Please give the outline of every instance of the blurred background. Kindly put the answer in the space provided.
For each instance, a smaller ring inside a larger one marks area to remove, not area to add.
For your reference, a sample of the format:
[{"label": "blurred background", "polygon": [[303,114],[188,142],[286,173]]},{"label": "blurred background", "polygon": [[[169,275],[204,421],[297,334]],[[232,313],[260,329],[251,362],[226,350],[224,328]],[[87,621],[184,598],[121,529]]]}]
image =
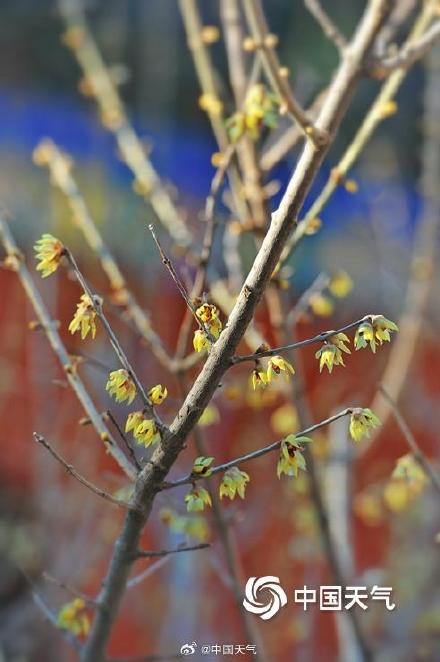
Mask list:
[{"label": "blurred background", "polygon": [[[428,483],[414,487],[391,478],[398,459],[409,452],[407,442],[377,389],[381,381],[390,387],[417,442],[438,470],[440,413],[439,292],[437,259],[439,209],[440,51],[436,50],[408,74],[397,96],[397,113],[379,125],[350,174],[356,192],[340,186],[321,215],[321,231],[304,238],[288,263],[281,295],[289,311],[319,276],[323,278],[322,299],[308,302],[299,316],[287,317],[293,337],[304,338],[376,312],[400,323],[401,334],[374,355],[364,350],[346,358],[347,367],[320,374],[312,346],[297,354],[305,375],[302,394],[315,422],[347,406],[372,406],[385,423],[361,457],[346,436],[346,423],[338,423],[313,437],[322,489],[345,572],[352,585],[392,585],[397,609],[388,613],[380,603],[359,614],[360,627],[380,660],[440,660],[439,530],[438,496]],[[81,68],[62,40],[65,26],[53,1],[7,0],[0,4],[0,201],[38,287],[70,353],[81,356],[80,373],[100,412],[110,408],[122,427],[128,410],[106,396],[107,372],[119,367],[103,332],[83,344],[66,331],[81,292],[66,268],[44,282],[34,271],[33,245],[43,232],[50,232],[70,247],[94,290],[111,299],[99,262],[74,224],[65,198],[31,157],[40,140],[48,137],[73,158],[73,173],[93,218],[167,349],[173,353],[185,307],[158,255],[146,226],[157,219],[147,202],[133,191],[133,175],[121,160],[113,134],[102,125],[94,100],[81,93]],[[55,612],[72,597],[59,581],[93,595],[99,588],[123,514],[70,479],[48,453],[33,441],[32,431],[41,432],[82,473],[114,494],[128,487],[126,479],[104,449],[91,426],[78,425],[84,415],[42,331],[31,329],[35,314],[14,271],[0,269],[0,661],[71,660],[69,648],[31,599],[34,586]],[[207,115],[199,108],[200,91],[176,0],[96,0],[87,4],[89,26],[105,61],[117,79],[128,116],[175,203],[199,241],[203,235],[203,206],[215,172],[210,159],[217,148]],[[158,653],[169,659],[185,642],[251,644],[233,596],[224,551],[210,513],[187,516],[181,491],[161,493],[142,541],[148,550],[209,541],[212,548],[139,563],[138,571],[152,566],[149,576],[128,591],[109,651],[116,658]],[[245,502],[221,503],[242,587],[248,576],[277,575],[287,589],[333,583],[321,542],[319,527],[306,476],[278,481],[271,454],[243,468],[252,476]],[[223,462],[301,428],[298,413],[284,386],[264,393],[250,391],[248,365],[229,371],[201,428],[208,454]],[[271,31],[279,37],[278,57],[289,68],[297,98],[307,106],[329,81],[339,59],[301,1],[273,0],[263,2]],[[292,602],[272,621],[256,623],[269,660],[355,660],[350,626],[330,612],[304,611]],[[182,399],[181,384],[163,368],[118,311],[111,310],[111,321],[145,384],[165,383],[171,393],[162,411],[170,421]],[[308,208],[355,134],[378,91],[380,82],[365,79],[358,87],[350,112],[307,200]],[[222,251],[231,218],[226,196],[216,210],[222,224],[208,273],[209,284],[228,282],[228,267]],[[222,39],[209,47],[227,117],[235,111]],[[329,0],[325,7],[345,35],[352,34],[365,2]],[[264,176],[274,193],[269,206],[275,209],[300,152],[297,146]],[[185,281],[190,283],[195,270],[161,231],[161,236]],[[342,299],[330,292],[327,279],[342,271],[350,276],[354,287]],[[222,27],[218,1],[199,3],[203,24]],[[266,310],[260,309],[254,327],[269,343],[275,341]],[[173,471],[174,478],[190,470],[196,453],[190,442]],[[263,154],[287,127],[289,120],[281,118],[277,129],[262,136],[257,147]],[[238,253],[246,273],[256,248],[243,234]],[[416,2],[395,38],[401,43],[421,3]],[[41,579],[45,571],[59,582]],[[243,342],[242,351],[257,349]]]}]

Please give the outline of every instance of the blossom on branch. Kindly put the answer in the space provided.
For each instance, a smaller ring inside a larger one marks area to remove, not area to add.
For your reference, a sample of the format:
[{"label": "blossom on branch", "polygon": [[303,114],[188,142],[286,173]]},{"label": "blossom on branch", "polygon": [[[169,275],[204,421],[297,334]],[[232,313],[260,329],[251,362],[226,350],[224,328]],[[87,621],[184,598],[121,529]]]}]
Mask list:
[{"label": "blossom on branch", "polygon": [[194,462],[192,472],[193,475],[208,477],[212,472],[210,466],[214,460],[214,457],[210,457],[198,456]]},{"label": "blossom on branch", "polygon": [[90,620],[86,610],[86,606],[85,601],[81,598],[75,598],[74,600],[62,606],[57,616],[57,624],[59,628],[67,630],[76,636],[86,636],[90,629]]},{"label": "blossom on branch", "polygon": [[79,330],[81,330],[81,339],[84,340],[90,331],[93,339],[95,338],[96,332],[96,322],[95,324],[96,313],[91,300],[87,294],[83,294],[80,299],[80,301],[77,305],[77,309],[73,318],[68,327],[71,334],[75,333]]},{"label": "blossom on branch", "polygon": [[163,403],[166,398],[168,394],[167,388],[159,384],[149,389],[148,396],[152,404],[159,405]]},{"label": "blossom on branch", "polygon": [[345,343],[349,342],[349,338],[342,332],[330,337],[324,344],[315,354],[315,358],[319,359],[320,363],[320,372],[322,372],[323,367],[326,366],[330,374],[331,373],[334,365],[340,365],[344,366],[342,351],[343,352],[350,354],[350,350]]},{"label": "blossom on branch", "polygon": [[286,360],[280,356],[275,356],[270,358],[268,362],[267,373],[267,383],[270,383],[274,377],[279,376],[282,372],[286,378],[289,379],[290,375],[294,375],[295,373],[294,367]]},{"label": "blossom on branch", "polygon": [[114,396],[117,402],[122,402],[127,399],[128,405],[132,403],[136,395],[136,388],[126,369],[118,369],[120,370],[113,371],[109,374],[109,378],[106,385],[106,389],[111,396]]},{"label": "blossom on branch", "polygon": [[379,427],[381,424],[380,420],[372,410],[368,408],[354,410],[350,417],[350,424],[349,428],[351,437],[355,441],[360,441],[364,436],[369,437],[371,433],[372,429]]},{"label": "blossom on branch", "polygon": [[225,496],[232,500],[233,500],[238,493],[241,499],[244,499],[246,486],[250,479],[249,475],[245,472],[238,469],[238,467],[232,467],[226,471],[222,479],[219,490],[219,495],[221,499]]},{"label": "blossom on branch", "polygon": [[277,465],[277,475],[279,479],[283,473],[289,476],[297,477],[299,469],[306,471],[306,461],[301,451],[303,443],[310,443],[312,440],[308,437],[303,436],[297,437],[292,434],[286,437],[281,443],[279,459]]},{"label": "blossom on branch", "polygon": [[38,262],[36,269],[42,272],[42,277],[44,278],[55,272],[58,267],[65,250],[63,244],[58,239],[47,233],[46,233],[35,243],[34,248]]},{"label": "blossom on branch", "polygon": [[185,498],[185,502],[187,505],[187,512],[194,512],[203,511],[205,506],[212,506],[211,498],[208,492],[205,488],[201,487],[194,487],[191,491],[186,494]]}]

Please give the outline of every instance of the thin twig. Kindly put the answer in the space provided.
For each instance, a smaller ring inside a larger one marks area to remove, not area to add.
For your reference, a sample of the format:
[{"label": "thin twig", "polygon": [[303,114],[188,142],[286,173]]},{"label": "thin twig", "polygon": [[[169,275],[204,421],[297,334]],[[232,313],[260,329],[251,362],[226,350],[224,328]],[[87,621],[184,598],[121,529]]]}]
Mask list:
[{"label": "thin twig", "polygon": [[[258,458],[266,454],[279,449],[283,440],[281,439],[268,445],[212,468],[210,476],[223,472],[230,468],[251,460]],[[340,418],[351,414],[355,410],[352,408],[347,408],[342,411],[313,425],[307,427],[303,430],[295,434],[295,436],[303,436],[311,433],[334,422]],[[171,482],[162,483],[161,490],[168,490],[186,484],[190,484],[205,477],[191,474],[189,475]]]},{"label": "thin twig", "polygon": [[150,565],[144,570],[130,579],[127,583],[127,590],[135,587],[148,578],[163,566],[170,561],[171,556],[166,555],[154,562]]},{"label": "thin twig", "polygon": [[330,337],[339,333],[342,333],[358,326],[365,320],[370,318],[372,315],[367,315],[362,318],[343,326],[336,330],[327,331],[310,338],[263,351],[254,353],[249,355],[242,355],[231,357],[231,364],[235,365],[247,361],[254,361],[261,358],[274,356],[280,353],[288,351],[319,342],[325,342]]},{"label": "thin twig", "polygon": [[64,246],[64,253],[68,261],[74,272],[77,279],[83,290],[88,297],[109,338],[111,344],[122,366],[127,372],[134,383],[139,394],[143,402],[145,409],[148,413],[155,421],[160,431],[163,432],[165,427],[154,408],[143,386],[112,328],[103,310],[103,303],[101,298],[93,294],[88,284],[79,268],[73,255],[69,249]]},{"label": "thin twig", "polygon": [[175,549],[163,550],[156,551],[142,550],[138,550],[135,557],[139,559],[144,558],[153,558],[166,556],[172,554],[189,552],[204,549],[210,548],[210,543],[202,543],[196,545],[183,547],[179,547]]},{"label": "thin twig", "polygon": [[382,395],[388,402],[392,410],[395,419],[415,459],[420,465],[426,474],[430,477],[432,484],[436,490],[440,493],[440,478],[433,468],[428,458],[421,449],[400,410],[396,403],[389,394],[382,384],[379,389]]},{"label": "thin twig", "polygon": [[323,8],[319,0],[304,0],[304,4],[308,10],[316,20],[320,26],[323,32],[334,44],[340,53],[343,54],[347,45],[347,41],[333,21]]},{"label": "thin twig", "polygon": [[137,459],[134,451],[122,429],[117,420],[111,411],[112,410],[107,410],[104,415],[108,417],[116,429],[128,452],[132,460],[133,464],[135,464],[138,470],[140,470],[141,466]]},{"label": "thin twig", "polygon": [[111,503],[126,508],[131,508],[130,504],[127,502],[114,497],[101,488],[98,487],[91,483],[86,479],[70,464],[61,456],[41,434],[34,432],[33,435],[34,439],[48,451],[64,468],[66,472],[91,491],[102,498]]},{"label": "thin twig", "polygon": [[437,21],[416,41],[407,44],[396,54],[376,62],[372,65],[373,69],[378,71],[381,75],[389,73],[397,69],[406,69],[425,56],[428,51],[440,40],[440,21]]},{"label": "thin twig", "polygon": [[66,583],[59,580],[48,573],[44,571],[41,576],[45,580],[49,582],[54,584],[60,588],[75,596],[80,598],[92,607],[96,607],[96,600],[90,596],[77,589]]}]

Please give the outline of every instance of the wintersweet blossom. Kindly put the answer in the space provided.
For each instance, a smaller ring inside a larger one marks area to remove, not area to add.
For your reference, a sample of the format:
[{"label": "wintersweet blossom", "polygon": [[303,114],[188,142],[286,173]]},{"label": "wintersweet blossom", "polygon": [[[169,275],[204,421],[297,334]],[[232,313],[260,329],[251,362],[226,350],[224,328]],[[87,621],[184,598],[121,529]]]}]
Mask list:
[{"label": "wintersweet blossom", "polygon": [[160,435],[157,428],[156,424],[154,420],[143,417],[142,421],[136,426],[134,430],[133,435],[138,444],[148,447],[156,443],[160,440]]},{"label": "wintersweet blossom", "polygon": [[246,486],[250,479],[249,475],[245,472],[238,469],[238,467],[232,467],[227,470],[223,476],[219,489],[219,495],[221,499],[225,496],[232,500],[234,499],[237,494],[242,499],[244,499]]},{"label": "wintersweet blossom", "polygon": [[200,329],[197,329],[194,334],[193,343],[194,350],[197,352],[208,351],[208,353],[211,348],[212,344],[208,337],[206,333]]},{"label": "wintersweet blossom", "polygon": [[324,345],[315,353],[315,358],[319,359],[320,363],[320,373],[325,365],[331,374],[334,365],[340,365],[345,366],[343,358],[342,352],[351,353],[350,350],[345,343],[349,342],[349,338],[342,332],[328,338]]},{"label": "wintersweet blossom", "polygon": [[148,396],[153,405],[160,405],[166,398],[168,394],[167,388],[159,384],[149,389]]},{"label": "wintersweet blossom", "polygon": [[74,600],[62,606],[57,616],[57,624],[59,628],[67,630],[76,636],[86,636],[90,629],[90,620],[86,610],[86,606],[85,601],[81,598],[75,598]]},{"label": "wintersweet blossom", "polygon": [[46,233],[35,243],[34,248],[38,262],[36,269],[42,272],[42,277],[44,278],[55,272],[59,265],[61,258],[64,253],[64,246],[58,239],[47,233]]},{"label": "wintersweet blossom", "polygon": [[77,309],[71,322],[68,327],[71,334],[76,333],[79,329],[81,332],[81,339],[84,340],[90,331],[93,339],[95,338],[96,332],[96,322],[95,324],[96,312],[90,298],[87,294],[83,294],[80,299],[80,301],[77,305]]},{"label": "wintersweet blossom", "polygon": [[350,419],[350,424],[349,428],[351,437],[355,441],[360,441],[364,436],[369,437],[371,433],[372,429],[379,427],[381,425],[381,421],[373,411],[368,408],[353,410]]},{"label": "wintersweet blossom", "polygon": [[211,498],[208,492],[205,488],[201,487],[194,487],[191,491],[186,494],[185,498],[185,502],[187,506],[187,512],[194,512],[203,511],[205,506],[212,506]]},{"label": "wintersweet blossom", "polygon": [[127,399],[128,405],[132,403],[136,395],[136,388],[126,369],[118,369],[120,370],[113,371],[109,374],[109,378],[106,385],[106,389],[110,395],[114,397],[117,402],[122,402]]},{"label": "wintersweet blossom", "polygon": [[299,468],[304,471],[306,470],[306,464],[304,456],[301,451],[303,443],[310,443],[311,439],[307,437],[303,436],[296,437],[295,435],[291,434],[281,441],[279,460],[277,464],[277,475],[279,479],[283,473],[289,476],[297,477]]},{"label": "wintersweet blossom", "polygon": [[280,356],[276,355],[278,356],[271,357],[268,362],[267,372],[266,374],[267,382],[270,383],[274,377],[279,376],[282,372],[286,378],[289,379],[290,375],[294,375],[295,373],[294,367],[286,360]]},{"label": "wintersweet blossom", "polygon": [[210,457],[198,456],[194,462],[192,472],[194,475],[207,477],[212,474],[212,470],[210,466],[214,460],[214,457]]}]

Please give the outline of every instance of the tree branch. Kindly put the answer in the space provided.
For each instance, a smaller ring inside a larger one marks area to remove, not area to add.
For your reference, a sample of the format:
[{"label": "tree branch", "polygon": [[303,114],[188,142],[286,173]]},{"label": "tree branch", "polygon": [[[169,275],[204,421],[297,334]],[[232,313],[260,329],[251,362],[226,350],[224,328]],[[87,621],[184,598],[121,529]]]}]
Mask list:
[{"label": "tree branch", "polygon": [[[99,604],[89,637],[83,651],[82,662],[100,662],[102,658],[127,583],[132,555],[138,547],[142,529],[148,519],[156,494],[183,447],[186,438],[198,420],[216,389],[250,321],[277,264],[284,246],[290,233],[295,226],[297,217],[306,196],[330,144],[331,139],[328,144],[317,147],[309,140],[306,145],[278,209],[272,216],[272,222],[226,326],[211,351],[199,375],[170,427],[169,432],[156,447],[150,461],[142,471],[136,483],[134,498],[136,509],[127,513],[122,531],[116,543],[114,552],[99,599]],[[329,92],[316,123],[317,127],[331,137],[335,135],[348,105],[366,58],[389,10],[389,0],[370,0],[354,36],[347,50],[349,56],[343,59],[330,87]]]},{"label": "tree branch", "polygon": [[63,466],[67,473],[92,492],[109,502],[115,505],[126,508],[130,508],[130,504],[127,502],[114,497],[101,488],[98,487],[91,483],[86,479],[54,449],[46,439],[41,435],[35,432],[33,434],[34,439],[41,445]]},{"label": "tree branch", "polygon": [[304,0],[304,4],[308,10],[316,20],[320,26],[323,32],[330,41],[332,41],[340,53],[343,54],[344,50],[347,45],[347,41],[330,17],[322,7],[319,0]]}]

